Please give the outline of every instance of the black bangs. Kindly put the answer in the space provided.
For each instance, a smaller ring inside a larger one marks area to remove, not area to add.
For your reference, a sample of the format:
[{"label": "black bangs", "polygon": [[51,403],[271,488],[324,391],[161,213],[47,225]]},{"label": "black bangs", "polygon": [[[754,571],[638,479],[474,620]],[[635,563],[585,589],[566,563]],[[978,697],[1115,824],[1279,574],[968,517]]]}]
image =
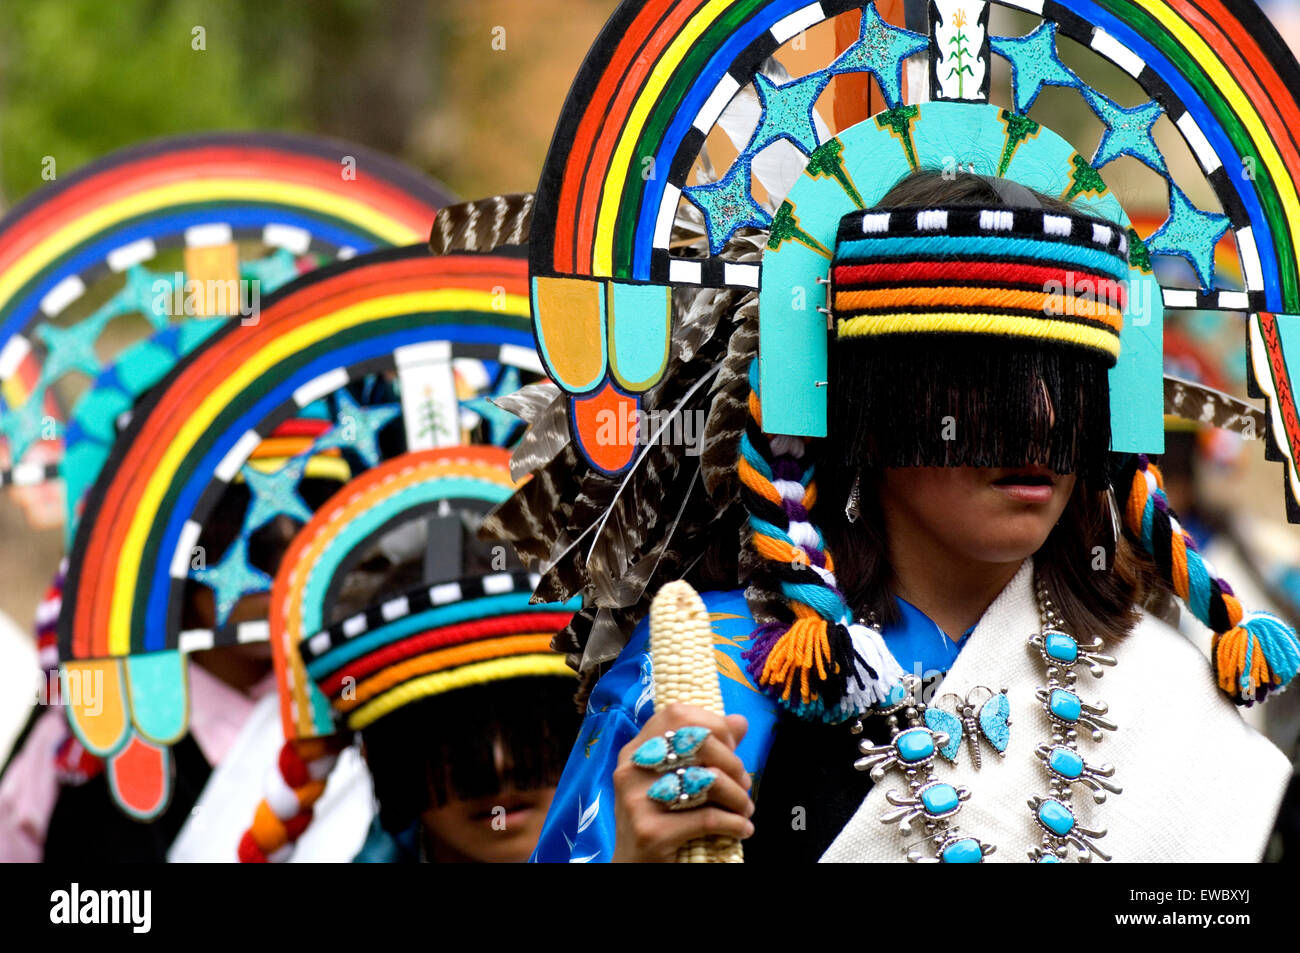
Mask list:
[{"label": "black bangs", "polygon": [[840,340],[832,344],[830,377],[831,441],[843,454],[837,462],[852,470],[891,467],[1015,467],[1042,464],[1061,474],[1076,473],[1087,485],[1100,489],[1107,485],[1106,463],[1110,442],[1109,382],[1105,356],[1089,357],[1073,347],[969,335],[916,334]]},{"label": "black bangs", "polygon": [[[525,791],[556,785],[582,721],[571,704],[575,680],[550,675],[506,679],[430,697],[402,707],[361,730],[366,760],[373,779],[381,826],[394,835],[408,829],[430,805],[491,796],[507,789]],[[495,751],[498,739],[503,747],[504,769],[498,772]]]}]

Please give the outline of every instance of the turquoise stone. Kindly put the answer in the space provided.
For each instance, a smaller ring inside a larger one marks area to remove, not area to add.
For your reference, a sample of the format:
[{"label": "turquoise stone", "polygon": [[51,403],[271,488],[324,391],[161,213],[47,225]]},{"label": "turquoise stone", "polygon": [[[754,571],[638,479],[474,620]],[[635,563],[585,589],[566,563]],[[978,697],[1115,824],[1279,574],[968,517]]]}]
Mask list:
[{"label": "turquoise stone", "polygon": [[909,763],[919,762],[933,755],[935,750],[934,740],[930,731],[925,728],[912,728],[902,732],[895,738],[894,745],[902,761]]},{"label": "turquoise stone", "polygon": [[1053,799],[1048,799],[1043,801],[1038,810],[1038,818],[1050,831],[1059,836],[1065,836],[1074,828],[1075,818],[1068,808],[1060,802]]},{"label": "turquoise stone", "polygon": [[961,720],[955,715],[942,709],[934,708],[928,708],[924,714],[925,723],[936,733],[944,733],[948,735],[949,742],[939,749],[940,755],[949,761],[954,761],[961,745],[963,730]]},{"label": "turquoise stone", "polygon": [[676,730],[673,739],[673,748],[675,753],[682,757],[687,757],[695,753],[702,745],[709,735],[709,730],[698,726],[686,726]]},{"label": "turquoise stone", "polygon": [[884,709],[890,708],[902,703],[907,696],[907,690],[903,684],[900,682],[893,686],[890,690],[887,698],[876,706],[879,708]]},{"label": "turquoise stone", "polygon": [[1059,776],[1073,780],[1078,778],[1082,774],[1083,766],[1083,760],[1078,753],[1063,747],[1054,747],[1049,756],[1048,764],[1050,769]]},{"label": "turquoise stone", "polygon": [[1056,856],[1052,854],[1045,853],[1039,858],[1038,863],[1060,863],[1060,859]]},{"label": "turquoise stone", "polygon": [[663,775],[652,784],[647,791],[648,797],[662,804],[669,804],[677,800],[681,792],[681,784],[675,772]]},{"label": "turquoise stone", "polygon": [[974,838],[963,838],[951,844],[942,850],[940,858],[943,863],[978,863],[982,862],[983,853],[979,844]]},{"label": "turquoise stone", "polygon": [[1076,641],[1071,637],[1063,633],[1052,631],[1047,633],[1044,644],[1046,653],[1051,659],[1067,664],[1073,663],[1078,657],[1078,647]]},{"label": "turquoise stone", "polygon": [[664,737],[660,736],[648,740],[635,751],[633,757],[633,762],[641,767],[654,767],[663,763],[668,753],[667,743]]},{"label": "turquoise stone", "polygon": [[1062,689],[1054,689],[1049,697],[1049,708],[1052,714],[1063,721],[1072,723],[1077,721],[1081,713],[1082,708],[1080,698],[1072,692]]},{"label": "turquoise stone", "polygon": [[682,785],[684,793],[691,795],[696,795],[708,789],[714,783],[716,776],[712,769],[693,766],[685,769],[682,778]]},{"label": "turquoise stone", "polygon": [[1009,744],[1009,735],[1010,707],[1008,698],[1005,694],[999,693],[988,700],[980,709],[978,720],[981,731],[998,752],[1004,752]]},{"label": "turquoise stone", "polygon": [[941,783],[928,786],[920,792],[921,801],[926,811],[932,816],[943,816],[955,810],[959,805],[960,801],[956,790],[951,784]]}]

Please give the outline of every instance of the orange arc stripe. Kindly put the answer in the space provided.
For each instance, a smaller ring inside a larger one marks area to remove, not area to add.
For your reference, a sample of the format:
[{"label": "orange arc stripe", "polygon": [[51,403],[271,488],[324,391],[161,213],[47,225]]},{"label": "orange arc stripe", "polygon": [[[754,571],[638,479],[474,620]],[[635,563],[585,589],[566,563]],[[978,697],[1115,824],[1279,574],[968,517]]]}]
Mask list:
[{"label": "orange arc stripe", "polygon": [[1102,301],[1054,293],[1034,291],[953,287],[911,287],[837,292],[835,298],[836,312],[872,309],[924,307],[928,308],[966,310],[977,308],[996,308],[1021,311],[1040,311],[1047,317],[1083,317],[1104,322],[1117,332],[1122,328],[1123,314],[1119,309]]},{"label": "orange arc stripe", "polygon": [[539,633],[483,640],[430,652],[388,667],[357,686],[355,699],[334,699],[335,708],[341,712],[348,712],[392,687],[416,676],[453,668],[473,662],[516,655],[545,653],[551,651],[550,644],[553,634]]},{"label": "orange arc stripe", "polygon": [[[115,566],[124,533],[150,480],[155,477],[156,461],[210,389],[206,382],[221,379],[225,368],[239,366],[277,337],[332,313],[354,301],[374,296],[377,287],[391,294],[425,291],[438,286],[489,290],[504,284],[508,292],[525,293],[527,262],[492,259],[477,261],[464,257],[403,259],[315,283],[263,312],[254,333],[221,335],[195,354],[165,395],[173,400],[159,401],[150,417],[150,439],[132,441],[103,498],[100,518],[95,521],[83,563],[92,566]],[[113,571],[92,573],[90,591],[80,590],[74,621],[74,647],[79,658],[107,655],[108,616],[112,602]]]}]

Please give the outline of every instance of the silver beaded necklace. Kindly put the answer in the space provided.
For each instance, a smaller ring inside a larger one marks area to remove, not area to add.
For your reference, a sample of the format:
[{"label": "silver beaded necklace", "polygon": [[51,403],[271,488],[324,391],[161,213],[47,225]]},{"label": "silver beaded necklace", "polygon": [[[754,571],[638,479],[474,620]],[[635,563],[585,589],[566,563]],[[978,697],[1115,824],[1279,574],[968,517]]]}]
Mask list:
[{"label": "silver beaded necklace", "polygon": [[[861,740],[855,768],[868,771],[878,784],[892,767],[903,771],[908,790],[885,792],[891,809],[881,816],[882,823],[895,824],[907,836],[919,820],[924,830],[923,841],[904,848],[909,862],[980,862],[997,847],[960,830],[954,820],[972,793],[967,787],[944,782],[933,774],[939,756],[955,761],[963,729],[972,746],[973,764],[979,769],[977,730],[1001,755],[1005,750],[1010,722],[1006,690],[994,694],[977,706],[969,700],[982,686],[972,689],[959,717],[923,701],[920,679],[908,674],[872,714],[886,718],[891,740],[881,745]],[[1070,846],[1076,847],[1078,861],[1111,860],[1095,843],[1106,833],[1079,825],[1071,805],[1074,784],[1091,788],[1096,803],[1104,803],[1108,792],[1118,795],[1122,790],[1109,780],[1115,772],[1110,764],[1091,765],[1079,751],[1079,725],[1088,730],[1095,743],[1117,727],[1107,719],[1105,702],[1085,703],[1075,690],[1080,662],[1098,679],[1116,660],[1102,653],[1104,643],[1097,638],[1084,648],[1068,633],[1041,580],[1035,581],[1041,630],[1027,640],[1046,662],[1045,684],[1035,691],[1051,725],[1051,742],[1038,745],[1034,752],[1048,773],[1048,794],[1027,800],[1035,823],[1041,832],[1040,843],[1027,849],[1031,861],[1052,863],[1067,860]],[[860,717],[849,727],[854,736],[863,733]],[[868,615],[867,624],[880,631],[875,613]]]}]

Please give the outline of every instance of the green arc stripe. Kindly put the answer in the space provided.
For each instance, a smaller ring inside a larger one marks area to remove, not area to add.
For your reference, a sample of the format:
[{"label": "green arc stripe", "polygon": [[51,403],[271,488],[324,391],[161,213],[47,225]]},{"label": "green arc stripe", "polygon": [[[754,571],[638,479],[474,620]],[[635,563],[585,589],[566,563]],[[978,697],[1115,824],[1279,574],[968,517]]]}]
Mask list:
[{"label": "green arc stripe", "polygon": [[[1241,120],[1222,96],[1199,64],[1157,20],[1130,0],[1093,0],[1099,5],[1132,26],[1178,68],[1183,77],[1198,93],[1237,151],[1239,158],[1254,157],[1259,174],[1255,180],[1256,192],[1270,223],[1287,221],[1276,184],[1268,173],[1260,154]],[[1271,227],[1269,233],[1277,258],[1282,287],[1283,310],[1300,310],[1300,286],[1297,282],[1297,262],[1296,251],[1289,229],[1278,230]]]}]

